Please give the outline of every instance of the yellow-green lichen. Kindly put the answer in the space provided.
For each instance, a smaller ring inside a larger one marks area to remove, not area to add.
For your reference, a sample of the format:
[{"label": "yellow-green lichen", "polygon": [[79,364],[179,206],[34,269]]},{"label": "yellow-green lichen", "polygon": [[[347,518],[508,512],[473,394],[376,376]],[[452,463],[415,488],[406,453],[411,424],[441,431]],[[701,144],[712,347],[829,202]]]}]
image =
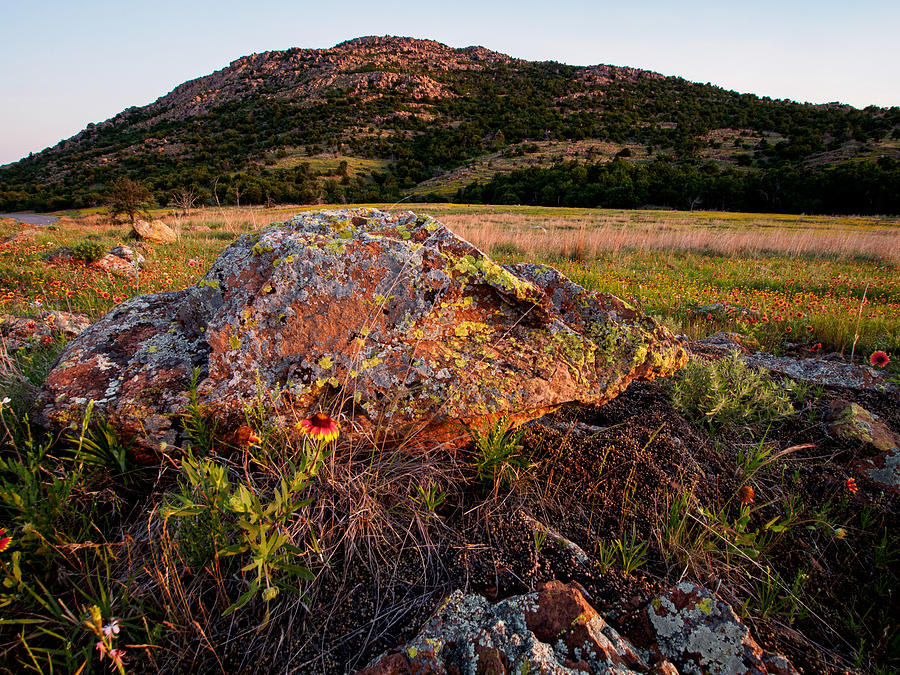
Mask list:
[{"label": "yellow-green lichen", "polygon": [[327,370],[331,368],[334,364],[333,359],[329,356],[323,356],[318,362],[318,364],[322,369]]}]

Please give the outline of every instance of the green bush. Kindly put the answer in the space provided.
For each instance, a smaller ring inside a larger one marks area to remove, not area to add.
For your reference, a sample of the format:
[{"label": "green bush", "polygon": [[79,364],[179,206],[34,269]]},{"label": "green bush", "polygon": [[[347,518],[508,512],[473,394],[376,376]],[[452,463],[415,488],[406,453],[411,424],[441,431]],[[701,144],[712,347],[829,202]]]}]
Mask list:
[{"label": "green bush", "polygon": [[692,360],[682,371],[673,393],[673,404],[684,413],[697,417],[702,424],[713,430],[748,424],[772,422],[792,416],[795,412],[791,401],[794,384],[788,381],[777,382],[769,378],[767,371],[750,367],[740,360],[736,351],[730,357],[715,361]]},{"label": "green bush", "polygon": [[103,257],[106,253],[106,247],[98,242],[89,240],[83,240],[73,246],[72,251],[73,258],[89,263],[96,261]]}]

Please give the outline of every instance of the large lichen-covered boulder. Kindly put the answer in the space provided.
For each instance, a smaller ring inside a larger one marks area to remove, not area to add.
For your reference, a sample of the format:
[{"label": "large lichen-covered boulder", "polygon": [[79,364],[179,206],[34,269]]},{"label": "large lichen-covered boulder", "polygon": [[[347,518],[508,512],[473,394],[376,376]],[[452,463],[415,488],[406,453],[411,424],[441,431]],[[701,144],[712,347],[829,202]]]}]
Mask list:
[{"label": "large lichen-covered boulder", "polygon": [[225,250],[200,282],[184,291],[138,297],[119,306],[70,343],[46,381],[42,397],[42,417],[50,424],[67,424],[79,419],[88,401],[145,449],[178,442],[179,416],[185,408],[191,375],[197,368],[200,398],[224,429],[242,423],[245,407],[262,399],[271,409],[271,418],[291,430],[295,421],[320,408],[341,416],[344,433],[419,445],[456,442],[463,437],[459,424],[482,425],[505,415],[517,423],[538,417],[567,402],[601,404],[613,398],[633,380],[669,375],[686,362],[686,352],[670,333],[614,296],[586,291],[551,268],[537,265],[501,266],[430,217],[362,209],[303,214],[239,238]]}]

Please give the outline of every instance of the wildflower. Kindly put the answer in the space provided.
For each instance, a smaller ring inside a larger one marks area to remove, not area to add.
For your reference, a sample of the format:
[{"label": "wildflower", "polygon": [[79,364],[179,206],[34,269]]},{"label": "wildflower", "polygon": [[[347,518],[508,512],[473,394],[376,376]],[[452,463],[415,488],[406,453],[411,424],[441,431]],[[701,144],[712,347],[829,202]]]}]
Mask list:
[{"label": "wildflower", "polygon": [[839,527],[835,529],[834,533],[836,538],[841,540],[845,538],[847,534],[847,530],[843,527]]},{"label": "wildflower", "polygon": [[815,352],[821,350],[822,346],[821,343],[815,343],[809,350]]},{"label": "wildflower", "polygon": [[315,440],[320,440],[324,442],[335,440],[339,434],[339,428],[337,422],[328,415],[324,413],[319,412],[297,423],[297,427],[305,434],[310,436]]},{"label": "wildflower", "polygon": [[4,528],[0,528],[0,553],[6,550],[11,542],[11,536],[9,536]]},{"label": "wildflower", "polygon": [[100,654],[100,658],[101,660],[110,653],[108,648],[104,641],[101,640],[96,643],[96,648]]},{"label": "wildflower", "polygon": [[857,493],[858,487],[854,478],[851,477],[846,480],[846,487],[848,491],[852,494]]},{"label": "wildflower", "polygon": [[813,330],[813,326],[811,325],[807,325],[806,328],[807,332],[812,332]]},{"label": "wildflower", "polygon": [[747,505],[753,502],[755,494],[754,489],[748,485],[744,485],[739,489],[738,494],[740,498],[742,505]]},{"label": "wildflower", "polygon": [[241,425],[235,433],[235,437],[241,447],[249,447],[250,444],[259,443],[261,439],[255,434],[252,428],[246,425]]},{"label": "wildflower", "polygon": [[889,356],[883,351],[879,351],[872,353],[869,359],[870,363],[874,366],[883,368],[889,364],[890,360]]},{"label": "wildflower", "polygon": [[125,650],[120,648],[117,648],[109,650],[108,655],[110,659],[115,665],[121,669],[124,663]]},{"label": "wildflower", "polygon": [[117,619],[113,618],[115,619],[111,619],[110,623],[103,627],[103,634],[107,637],[118,635],[120,631],[120,627]]}]

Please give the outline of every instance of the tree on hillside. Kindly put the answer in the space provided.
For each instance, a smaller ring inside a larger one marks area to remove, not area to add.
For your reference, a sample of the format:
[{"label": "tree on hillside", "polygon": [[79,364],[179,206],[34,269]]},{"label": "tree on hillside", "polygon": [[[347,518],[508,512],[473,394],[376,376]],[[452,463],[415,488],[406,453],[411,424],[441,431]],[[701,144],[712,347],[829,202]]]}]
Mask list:
[{"label": "tree on hillside", "polygon": [[113,183],[108,200],[108,205],[111,213],[115,219],[120,215],[128,217],[133,227],[137,215],[143,215],[149,220],[150,216],[149,212],[152,196],[148,188],[140,182],[119,176]]}]

